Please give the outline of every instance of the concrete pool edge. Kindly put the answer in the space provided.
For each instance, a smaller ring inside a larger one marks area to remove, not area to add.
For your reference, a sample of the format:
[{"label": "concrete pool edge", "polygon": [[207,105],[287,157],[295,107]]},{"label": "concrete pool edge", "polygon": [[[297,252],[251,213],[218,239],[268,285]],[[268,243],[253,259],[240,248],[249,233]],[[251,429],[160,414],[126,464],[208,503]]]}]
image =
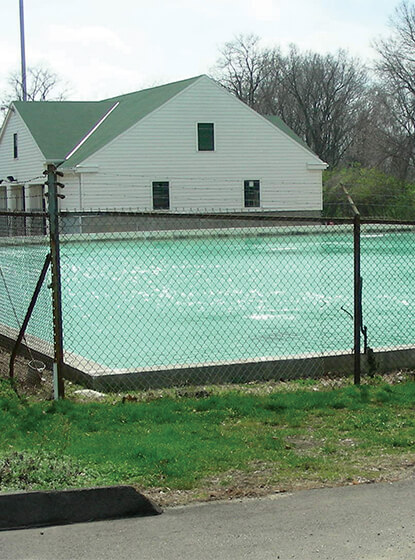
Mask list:
[{"label": "concrete pool edge", "polygon": [[[177,386],[234,383],[265,382],[273,380],[288,380],[304,378],[316,378],[329,374],[347,375],[353,373],[354,356],[351,350],[320,353],[309,353],[280,357],[252,358],[253,359],[149,367],[141,368],[111,368],[86,359],[74,353],[65,352],[65,375],[66,379],[98,391],[157,389]],[[415,369],[415,346],[403,345],[398,347],[379,347],[373,349],[376,362],[376,372],[385,373],[402,369]],[[52,354],[44,352],[45,346],[51,348],[51,344],[29,335],[26,338],[31,350],[23,343],[19,353],[30,358],[30,352],[37,359],[41,359],[50,367],[53,361]],[[0,325],[0,345],[10,350],[14,344],[14,329]],[[370,366],[366,356],[362,354],[362,375],[370,373]]]},{"label": "concrete pool edge", "polygon": [[[146,241],[211,238],[230,237],[290,235],[306,235],[326,233],[350,233],[352,224],[340,224],[329,225],[318,222],[302,225],[297,224],[293,225],[288,222],[279,225],[242,227],[195,229],[160,230],[138,231],[91,233],[62,233],[60,239],[62,244],[92,241]],[[415,231],[415,226],[408,224],[364,224],[362,226],[362,234],[380,232],[386,233]],[[18,246],[43,245],[48,246],[48,236],[17,236],[13,237],[1,238],[1,246]]]},{"label": "concrete pool edge", "polygon": [[[354,355],[350,352],[329,352],[322,354],[312,353],[296,356],[290,356],[275,358],[261,358],[249,360],[172,366],[136,369],[115,369],[108,373],[108,369],[83,372],[89,388],[100,391],[127,389],[152,389],[191,385],[261,382],[307,378],[316,378],[329,374],[345,375],[353,373]],[[384,348],[373,349],[377,367],[376,372],[385,373],[395,370],[415,368],[415,346],[396,349]],[[362,376],[371,372],[366,356],[362,354]],[[80,371],[68,363],[68,375],[79,376]]]}]

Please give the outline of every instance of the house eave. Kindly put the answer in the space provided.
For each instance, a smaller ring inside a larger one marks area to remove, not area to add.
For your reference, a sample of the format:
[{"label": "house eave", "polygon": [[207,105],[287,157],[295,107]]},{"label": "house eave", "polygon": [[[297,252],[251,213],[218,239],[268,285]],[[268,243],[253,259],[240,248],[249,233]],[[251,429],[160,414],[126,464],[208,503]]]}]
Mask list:
[{"label": "house eave", "polygon": [[4,134],[7,124],[10,119],[11,114],[16,112],[16,110],[13,104],[14,103],[11,103],[8,108],[7,113],[5,117],[1,127],[0,128],[0,142]]},{"label": "house eave", "polygon": [[328,165],[327,163],[320,161],[322,162],[308,162],[307,165],[307,169],[312,170],[323,170],[327,169]]},{"label": "house eave", "polygon": [[83,173],[96,173],[100,170],[98,165],[85,165],[79,164],[77,165],[71,169],[72,171],[78,174]]}]

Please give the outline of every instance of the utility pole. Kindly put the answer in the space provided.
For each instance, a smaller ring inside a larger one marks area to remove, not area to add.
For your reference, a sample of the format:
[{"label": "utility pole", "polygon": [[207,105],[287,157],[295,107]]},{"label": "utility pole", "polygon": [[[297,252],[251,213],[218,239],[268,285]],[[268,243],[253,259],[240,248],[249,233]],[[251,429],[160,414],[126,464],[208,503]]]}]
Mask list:
[{"label": "utility pole", "polygon": [[23,0],[19,0],[20,22],[20,33],[21,55],[21,70],[22,92],[22,97],[23,101],[27,101],[27,95],[26,72],[26,68],[25,45],[24,20],[24,15]]}]

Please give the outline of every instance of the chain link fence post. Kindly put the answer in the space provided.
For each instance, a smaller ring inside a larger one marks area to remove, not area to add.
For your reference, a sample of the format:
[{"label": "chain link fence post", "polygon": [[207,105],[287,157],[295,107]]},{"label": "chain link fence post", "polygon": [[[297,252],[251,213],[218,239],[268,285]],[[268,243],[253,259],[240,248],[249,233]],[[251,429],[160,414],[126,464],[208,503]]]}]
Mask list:
[{"label": "chain link fence post", "polygon": [[59,218],[58,201],[63,195],[58,194],[58,187],[64,186],[57,182],[57,173],[56,166],[52,163],[48,163],[47,168],[48,202],[48,210],[50,242],[52,284],[53,316],[54,346],[54,363],[53,372],[54,376],[55,398],[64,398],[64,392],[63,371],[64,367],[63,350],[62,304],[61,283],[60,256],[59,227]]},{"label": "chain link fence post", "polygon": [[362,313],[362,283],[360,267],[360,259],[361,255],[360,244],[360,236],[361,232],[360,223],[360,213],[356,210],[354,221],[353,233],[354,237],[354,384],[360,385],[361,379],[361,343]]},{"label": "chain link fence post", "polygon": [[341,184],[343,190],[349,203],[354,217],[353,224],[354,252],[353,250],[354,260],[354,384],[360,385],[361,379],[361,338],[360,340],[362,325],[362,282],[360,266],[360,259],[361,255],[360,244],[360,236],[361,232],[360,221],[360,213],[346,187]]}]

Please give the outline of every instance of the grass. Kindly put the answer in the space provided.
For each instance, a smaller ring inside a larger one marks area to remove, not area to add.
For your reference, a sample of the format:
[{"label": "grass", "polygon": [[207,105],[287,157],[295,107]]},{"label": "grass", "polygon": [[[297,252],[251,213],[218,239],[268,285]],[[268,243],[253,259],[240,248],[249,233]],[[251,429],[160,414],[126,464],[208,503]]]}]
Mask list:
[{"label": "grass", "polygon": [[113,397],[102,402],[19,402],[6,380],[0,380],[0,490],[79,487],[88,485],[133,484],[142,489],[185,496],[189,499],[202,499],[317,485],[361,482],[401,476],[415,463],[415,383],[407,382],[392,386],[384,383],[368,386],[321,390],[314,384],[302,384],[269,393],[226,389],[216,392],[187,390],[136,402]]}]

